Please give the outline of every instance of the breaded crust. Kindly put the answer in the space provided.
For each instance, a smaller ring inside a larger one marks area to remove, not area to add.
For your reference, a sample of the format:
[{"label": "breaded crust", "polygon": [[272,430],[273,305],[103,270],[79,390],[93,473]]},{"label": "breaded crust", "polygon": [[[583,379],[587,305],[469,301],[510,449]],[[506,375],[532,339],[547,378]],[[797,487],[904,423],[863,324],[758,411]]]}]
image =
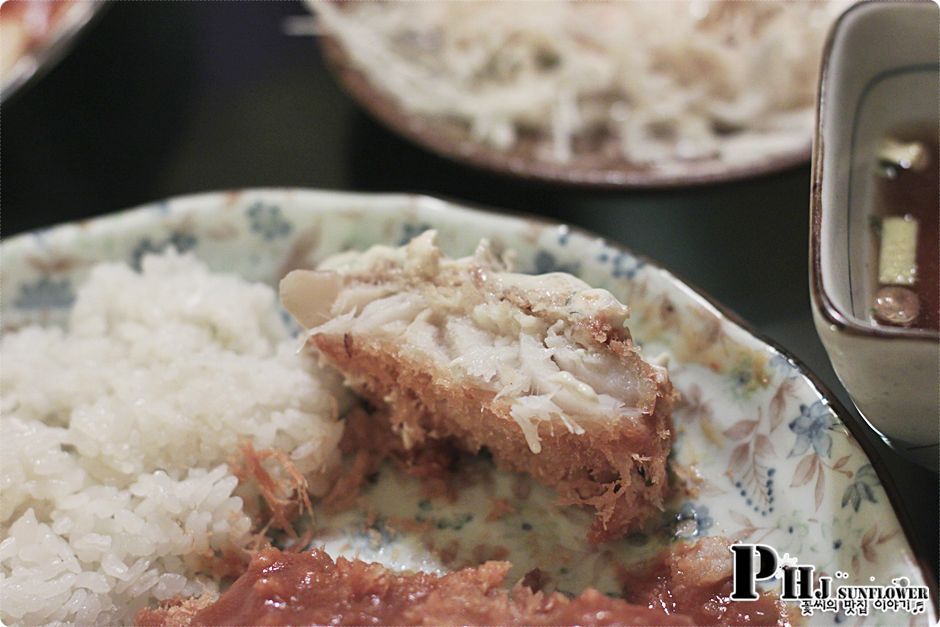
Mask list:
[{"label": "breaded crust", "polygon": [[636,528],[661,511],[668,487],[666,463],[672,440],[670,420],[673,393],[668,380],[661,383],[652,412],[633,420],[589,424],[583,433],[572,433],[557,422],[546,421],[537,425],[542,447],[538,454],[533,454],[521,430],[510,414],[509,399],[501,399],[492,391],[462,386],[429,364],[401,357],[395,347],[381,342],[364,342],[351,335],[314,335],[310,338],[323,356],[343,373],[354,390],[374,404],[387,407],[388,420],[408,448],[420,447],[426,441],[448,438],[472,454],[486,447],[499,467],[532,475],[536,480],[555,489],[566,503],[589,506],[597,511],[589,538],[596,543],[612,539]]},{"label": "breaded crust", "polygon": [[502,586],[511,565],[505,562],[488,562],[441,576],[422,573],[395,573],[380,565],[339,558],[334,562],[325,552],[316,549],[307,553],[289,553],[267,548],[255,556],[247,572],[215,603],[208,606],[180,604],[140,612],[136,620],[143,625],[376,625],[687,625],[692,622],[684,616],[669,615],[660,610],[607,597],[591,588],[572,600],[558,592],[548,594],[519,584],[508,590]]}]

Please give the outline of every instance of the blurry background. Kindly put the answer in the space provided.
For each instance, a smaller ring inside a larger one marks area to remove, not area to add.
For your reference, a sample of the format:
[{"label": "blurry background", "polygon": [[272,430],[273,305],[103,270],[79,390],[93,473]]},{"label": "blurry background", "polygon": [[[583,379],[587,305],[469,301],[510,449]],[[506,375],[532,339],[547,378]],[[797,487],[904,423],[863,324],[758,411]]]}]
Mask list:
[{"label": "blurry background", "polygon": [[[398,138],[362,113],[338,86],[322,62],[315,38],[284,35],[285,18],[308,15],[302,4],[290,2],[115,2],[82,34],[73,50],[45,75],[16,94],[0,108],[2,235],[102,214],[173,195],[219,189],[264,186],[300,186],[342,190],[420,192],[542,216],[585,227],[655,259],[723,303],[806,363],[848,408],[852,405],[832,370],[812,324],[807,280],[809,165],[744,182],[669,191],[597,192],[522,182],[480,172],[439,158]],[[938,505],[937,475],[911,464],[871,437],[901,494],[923,558],[937,573]]]}]

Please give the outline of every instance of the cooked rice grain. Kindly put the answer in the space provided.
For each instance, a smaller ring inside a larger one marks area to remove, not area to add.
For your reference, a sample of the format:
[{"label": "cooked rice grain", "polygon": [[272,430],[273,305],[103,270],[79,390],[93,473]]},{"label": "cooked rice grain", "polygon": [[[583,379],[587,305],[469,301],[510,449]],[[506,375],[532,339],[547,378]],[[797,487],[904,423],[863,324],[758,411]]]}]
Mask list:
[{"label": "cooked rice grain", "polygon": [[30,327],[4,336],[0,342],[0,490],[0,617],[6,623],[128,623],[142,605],[181,594],[198,594],[212,585],[212,559],[247,545],[253,523],[239,494],[246,492],[226,465],[244,438],[256,447],[281,449],[319,492],[324,474],[337,462],[342,425],[336,418],[343,393],[336,379],[321,371],[288,334],[271,288],[212,272],[197,259],[172,253],[144,258],[140,274],[123,264],[99,264],[80,290],[66,329]]}]

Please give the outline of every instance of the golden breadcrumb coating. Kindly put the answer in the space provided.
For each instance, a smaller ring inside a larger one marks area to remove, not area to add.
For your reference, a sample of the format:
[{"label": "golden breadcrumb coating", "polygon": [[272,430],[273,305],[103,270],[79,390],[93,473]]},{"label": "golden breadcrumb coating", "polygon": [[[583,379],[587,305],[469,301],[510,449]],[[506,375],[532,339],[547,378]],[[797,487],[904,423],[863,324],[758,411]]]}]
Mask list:
[{"label": "golden breadcrumb coating", "polygon": [[499,466],[527,473],[557,491],[564,502],[589,506],[597,511],[590,538],[597,542],[617,537],[641,525],[660,511],[668,488],[666,463],[673,437],[670,420],[674,392],[665,369],[643,359],[625,324],[629,311],[607,291],[593,288],[573,276],[559,273],[535,276],[512,273],[484,242],[472,258],[447,259],[436,245],[433,232],[427,232],[402,248],[375,247],[363,253],[345,253],[326,261],[318,271],[298,271],[286,276],[281,285],[282,303],[309,330],[310,341],[327,361],[343,373],[348,385],[383,411],[408,450],[444,438],[472,453],[487,448]]}]

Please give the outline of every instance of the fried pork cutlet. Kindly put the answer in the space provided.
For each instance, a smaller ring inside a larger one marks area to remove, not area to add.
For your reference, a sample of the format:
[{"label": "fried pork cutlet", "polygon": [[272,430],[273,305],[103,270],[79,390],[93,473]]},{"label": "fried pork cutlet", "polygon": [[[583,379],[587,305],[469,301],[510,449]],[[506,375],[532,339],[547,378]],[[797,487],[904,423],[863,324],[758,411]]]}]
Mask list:
[{"label": "fried pork cutlet", "polygon": [[316,271],[292,271],[281,283],[282,303],[305,328],[322,356],[345,375],[347,383],[386,414],[407,449],[445,438],[474,453],[486,447],[500,467],[527,473],[555,489],[566,503],[587,505],[597,510],[590,537],[596,542],[618,537],[660,512],[667,489],[666,460],[673,439],[670,421],[673,391],[665,369],[643,360],[625,325],[629,310],[605,290],[595,289],[569,274],[555,273],[535,276],[512,273],[483,241],[473,257],[447,259],[435,244],[435,233],[430,230],[399,249],[379,246],[362,253],[345,253],[329,259]]},{"label": "fried pork cutlet", "polygon": [[756,602],[731,601],[728,596],[733,586],[728,538],[710,537],[694,543],[680,543],[661,553],[649,564],[623,572],[624,600],[610,598],[590,588],[575,598],[541,591],[526,582],[539,579],[535,570],[510,589],[502,585],[511,565],[506,562],[488,562],[441,576],[422,573],[395,573],[378,564],[340,558],[334,562],[325,552],[315,549],[307,553],[287,553],[270,548],[257,552],[246,572],[217,600],[210,595],[169,601],[157,608],[140,610],[135,621],[140,626],[333,624],[459,625],[760,625],[781,627],[793,623],[786,606],[772,591],[763,591]]},{"label": "fried pork cutlet", "polygon": [[679,543],[664,551],[644,565],[633,565],[621,573],[623,596],[628,602],[661,608],[671,615],[690,616],[696,625],[757,625],[783,627],[794,623],[788,614],[786,605],[773,591],[762,590],[757,601],[734,601],[730,597],[733,587],[733,573],[729,547],[734,541],[718,536],[702,538],[696,543]]},{"label": "fried pork cutlet", "polygon": [[287,553],[268,548],[257,553],[246,572],[213,605],[200,598],[170,603],[156,609],[144,609],[137,616],[137,625],[185,626],[191,625],[589,625],[692,625],[685,617],[607,597],[591,588],[572,600],[560,593],[544,594],[519,584],[510,591],[501,586],[511,564],[504,562],[489,562],[442,576],[421,573],[397,574],[380,565],[339,558],[334,562],[325,552]]}]

